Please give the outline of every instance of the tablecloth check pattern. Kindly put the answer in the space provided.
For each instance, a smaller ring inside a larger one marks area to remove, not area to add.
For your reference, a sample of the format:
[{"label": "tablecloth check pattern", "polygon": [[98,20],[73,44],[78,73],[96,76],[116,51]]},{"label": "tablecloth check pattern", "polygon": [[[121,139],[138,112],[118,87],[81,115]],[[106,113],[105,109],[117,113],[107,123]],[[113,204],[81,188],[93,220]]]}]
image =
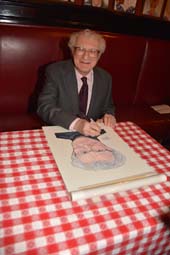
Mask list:
[{"label": "tablecloth check pattern", "polygon": [[[160,217],[169,210],[170,202],[170,181],[129,191],[101,196],[97,199],[92,198],[84,201],[70,201],[57,167],[46,141],[42,130],[25,131],[5,132],[0,134],[0,170],[1,184],[0,219],[1,223],[0,236],[0,254],[3,255],[47,255],[51,254],[60,255],[77,255],[81,254],[96,255],[107,254],[105,255],[117,254],[124,255],[135,254],[152,255],[159,254],[163,255],[170,254],[170,230],[166,227]],[[131,122],[117,123],[115,130],[123,139],[151,165],[159,172],[166,173],[170,178],[170,153],[160,145],[142,130]]]}]

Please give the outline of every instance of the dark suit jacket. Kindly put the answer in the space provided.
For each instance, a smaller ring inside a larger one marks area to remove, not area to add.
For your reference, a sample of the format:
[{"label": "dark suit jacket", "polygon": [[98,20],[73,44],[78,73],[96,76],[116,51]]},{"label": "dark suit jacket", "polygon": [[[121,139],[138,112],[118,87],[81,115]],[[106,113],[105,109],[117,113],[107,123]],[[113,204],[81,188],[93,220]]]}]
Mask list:
[{"label": "dark suit jacket", "polygon": [[[77,87],[77,83],[74,66],[72,60],[67,60],[49,65],[46,70],[46,80],[43,88],[38,100],[38,108],[37,112],[40,117],[49,125],[58,125],[63,127],[68,128],[72,121],[76,118],[79,113],[78,91]],[[94,81],[91,100],[87,116],[95,120],[102,117],[106,113],[114,114],[114,107],[112,99],[112,80],[110,75],[104,70],[95,66],[94,71]]]}]

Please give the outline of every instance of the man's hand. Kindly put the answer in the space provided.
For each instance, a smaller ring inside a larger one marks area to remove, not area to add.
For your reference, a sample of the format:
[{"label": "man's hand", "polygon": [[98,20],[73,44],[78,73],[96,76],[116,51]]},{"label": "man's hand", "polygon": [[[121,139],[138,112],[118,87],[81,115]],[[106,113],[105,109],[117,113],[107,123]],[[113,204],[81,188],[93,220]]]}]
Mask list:
[{"label": "man's hand", "polygon": [[76,123],[74,127],[75,130],[86,136],[96,136],[100,135],[101,129],[99,125],[94,121],[88,122],[88,121],[83,119],[79,119]]},{"label": "man's hand", "polygon": [[110,127],[114,127],[116,123],[116,119],[113,115],[109,114],[105,114],[103,117],[103,118],[97,120],[98,123],[104,123],[104,125]]}]

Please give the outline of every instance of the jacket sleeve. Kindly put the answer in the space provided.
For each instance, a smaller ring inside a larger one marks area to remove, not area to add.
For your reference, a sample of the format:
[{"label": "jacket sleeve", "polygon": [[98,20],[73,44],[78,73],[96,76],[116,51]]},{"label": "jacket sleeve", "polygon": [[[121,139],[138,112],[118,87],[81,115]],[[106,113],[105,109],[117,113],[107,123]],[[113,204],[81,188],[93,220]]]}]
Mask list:
[{"label": "jacket sleeve", "polygon": [[58,125],[68,129],[71,123],[76,117],[77,116],[70,111],[66,109],[68,108],[69,110],[69,107],[67,95],[64,95],[64,91],[63,87],[64,83],[63,74],[63,70],[60,65],[54,64],[52,64],[46,69],[44,86],[39,96],[38,101],[37,114],[49,125]]},{"label": "jacket sleeve", "polygon": [[115,106],[113,102],[112,89],[112,79],[110,75],[109,74],[108,85],[108,90],[107,97],[105,103],[104,110],[104,114],[106,113],[110,114],[115,115]]}]

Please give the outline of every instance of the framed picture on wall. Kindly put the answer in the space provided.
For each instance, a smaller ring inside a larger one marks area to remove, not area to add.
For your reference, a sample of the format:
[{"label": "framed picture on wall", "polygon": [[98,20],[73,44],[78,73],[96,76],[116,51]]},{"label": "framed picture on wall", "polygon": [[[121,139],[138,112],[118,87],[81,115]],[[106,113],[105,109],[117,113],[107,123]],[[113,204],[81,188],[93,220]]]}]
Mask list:
[{"label": "framed picture on wall", "polygon": [[120,12],[124,12],[128,13],[135,14],[137,0],[115,0],[114,5],[114,10]]},{"label": "framed picture on wall", "polygon": [[164,2],[164,0],[145,0],[143,8],[143,14],[146,15],[158,17],[160,17],[162,9]]},{"label": "framed picture on wall", "polygon": [[167,0],[164,12],[163,17],[164,20],[170,21],[170,0]]},{"label": "framed picture on wall", "polygon": [[108,6],[109,0],[84,0],[84,5],[89,5],[94,7],[98,7],[107,8]]},{"label": "framed picture on wall", "polygon": [[[54,3],[61,2],[73,2],[74,4],[75,0],[50,0],[50,2],[56,2]],[[47,0],[47,2],[48,2],[48,1]]]}]

